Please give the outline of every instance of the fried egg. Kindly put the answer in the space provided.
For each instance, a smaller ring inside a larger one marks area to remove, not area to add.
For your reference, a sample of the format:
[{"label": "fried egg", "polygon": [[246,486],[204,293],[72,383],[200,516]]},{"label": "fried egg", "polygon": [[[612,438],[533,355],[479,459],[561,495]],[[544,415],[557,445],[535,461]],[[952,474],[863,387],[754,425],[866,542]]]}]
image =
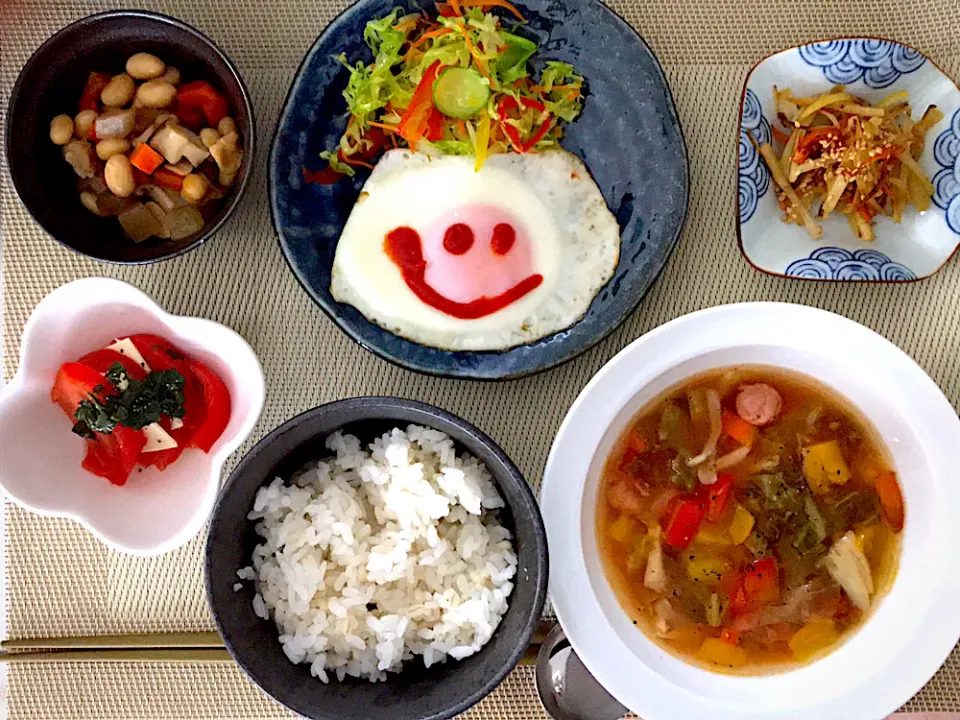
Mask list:
[{"label": "fried egg", "polygon": [[479,172],[474,170],[473,157],[448,156],[436,157],[397,148],[384,154],[365,184],[339,239],[332,271],[331,292],[336,301],[354,306],[368,319],[395,334],[422,344],[449,350],[500,350],[531,342],[570,327],[583,317],[593,299],[613,275],[620,255],[620,228],[584,164],[574,155],[561,150],[535,154],[500,154],[489,157]]}]

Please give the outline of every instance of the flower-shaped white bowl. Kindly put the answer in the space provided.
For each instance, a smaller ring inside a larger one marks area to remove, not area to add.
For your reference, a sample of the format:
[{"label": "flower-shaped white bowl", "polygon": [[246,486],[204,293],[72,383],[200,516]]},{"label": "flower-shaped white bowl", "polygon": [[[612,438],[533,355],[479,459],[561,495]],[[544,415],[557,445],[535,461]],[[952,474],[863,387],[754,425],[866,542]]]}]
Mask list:
[{"label": "flower-shaped white bowl", "polygon": [[[564,630],[588,670],[622,703],[645,720],[877,720],[896,710],[919,690],[945,660],[960,636],[960,557],[955,549],[960,546],[960,490],[956,470],[957,449],[960,445],[960,420],[936,385],[913,360],[886,339],[848,319],[811,307],[772,303],[753,303],[713,308],[679,318],[635,340],[598,372],[573,404],[555,438],[544,473],[539,499],[550,546],[550,599]],[[903,491],[906,514],[899,568],[891,590],[879,599],[865,623],[838,648],[818,661],[778,674],[750,676],[723,675],[689,664],[658,646],[631,622],[608,583],[600,558],[596,534],[596,510],[600,473],[615,442],[640,410],[670,387],[710,369],[745,364],[775,366],[812,376],[846,398],[873,424],[889,451]]]},{"label": "flower-shaped white bowl", "polygon": [[[748,73],[742,96],[739,137],[738,230],[741,252],[755,268],[776,275],[818,280],[910,282],[931,276],[950,258],[960,244],[960,91],[955,83],[920,52],[895,41],[857,38],[812,43],[782,51],[761,61]],[[837,213],[823,223],[823,237],[814,241],[802,226],[783,223],[770,172],[747,135],[751,132],[759,143],[772,142],[772,125],[779,123],[774,111],[773,86],[792,89],[797,96],[822,93],[837,83],[845,85],[853,93],[874,102],[893,92],[907,90],[915,120],[933,103],[944,113],[944,118],[926,134],[927,141],[919,163],[936,187],[930,209],[921,214],[911,204],[899,225],[886,216],[875,219],[875,241],[865,242],[854,237],[845,218]]]},{"label": "flower-shaped white bowl", "polygon": [[[225,459],[249,436],[262,410],[265,397],[264,376],[258,360],[248,343],[232,330],[208,320],[170,315],[143,293],[124,282],[93,277],[70,283],[50,293],[34,310],[23,332],[19,369],[11,382],[0,391],[0,486],[13,501],[38,514],[75,519],[113,549],[137,555],[158,555],[186,544],[202,527],[214,504]],[[161,335],[213,369],[223,379],[231,395],[231,413],[227,428],[208,454],[190,449],[162,473],[153,467],[132,474],[126,485],[119,487],[82,469],[85,442],[73,432],[61,409],[50,400],[50,392],[59,366],[135,332]]]}]

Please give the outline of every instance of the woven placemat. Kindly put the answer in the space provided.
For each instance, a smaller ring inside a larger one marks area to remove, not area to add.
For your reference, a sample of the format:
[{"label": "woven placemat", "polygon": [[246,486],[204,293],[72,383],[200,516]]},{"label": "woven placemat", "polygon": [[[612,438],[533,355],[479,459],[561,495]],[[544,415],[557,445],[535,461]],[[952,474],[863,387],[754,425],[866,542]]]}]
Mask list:
[{"label": "woven placemat", "polygon": [[[570,364],[534,378],[497,385],[424,378],[381,362],[346,339],[302,292],[281,258],[269,219],[266,195],[266,156],[275,121],[296,66],[318,33],[346,3],[341,0],[234,0],[143,0],[138,6],[172,14],[206,31],[237,63],[254,96],[260,140],[252,182],[241,208],[215,241],[185,257],[151,267],[121,268],[89,262],[57,246],[28,216],[15,196],[4,166],[1,177],[4,248],[4,374],[8,379],[16,369],[19,337],[28,314],[47,292],[68,281],[92,274],[123,278],[144,290],[173,312],[209,317],[232,327],[249,339],[267,372],[267,406],[247,450],[258,437],[294,414],[325,401],[361,394],[393,394],[431,402],[468,418],[496,438],[536,487],[550,443],[569,404],[598,368],[629,341],[678,315],[713,305],[746,300],[779,300],[814,305],[848,316],[880,332],[913,356],[941,387],[955,407],[960,407],[960,262],[955,260],[929,281],[905,286],[842,285],[781,280],[753,271],[738,253],[734,227],[737,117],[740,88],[750,66],[769,52],[804,41],[846,35],[893,37],[922,49],[953,77],[960,77],[960,22],[941,0],[770,1],[746,4],[738,0],[621,0],[612,4],[644,36],[662,61],[677,103],[693,169],[690,212],[681,243],[640,309],[607,341]],[[202,591],[202,540],[157,560],[136,559],[109,552],[76,524],[37,517],[6,505],[7,621],[11,637],[213,629]],[[11,667],[9,717],[45,719],[172,718],[269,718],[290,716],[258,692],[234,666],[65,664]],[[113,3],[0,0],[0,113],[4,112],[17,71],[36,47],[59,27]],[[466,717],[485,720],[545,717],[534,694],[532,669],[522,667]],[[907,706],[907,710],[960,711],[960,653],[955,652],[943,669]]]}]

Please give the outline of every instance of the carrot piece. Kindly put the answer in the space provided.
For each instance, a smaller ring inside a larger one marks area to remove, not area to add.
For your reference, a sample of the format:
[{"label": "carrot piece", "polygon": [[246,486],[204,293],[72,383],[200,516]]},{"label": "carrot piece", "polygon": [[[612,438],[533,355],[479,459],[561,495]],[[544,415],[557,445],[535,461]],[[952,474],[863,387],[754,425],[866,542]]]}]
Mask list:
[{"label": "carrot piece", "polygon": [[414,48],[418,47],[429,39],[443,36],[452,32],[452,30],[448,27],[442,27],[423,33],[410,47]]},{"label": "carrot piece", "polygon": [[756,438],[757,428],[744,420],[734,413],[727,412],[722,415],[722,431],[744,446],[751,446]]},{"label": "carrot piece", "polygon": [[471,40],[465,27],[462,22],[457,22],[456,25],[458,29],[463,36],[468,49],[477,65],[481,75],[491,82],[492,88],[492,80],[486,66],[485,62],[480,55],[477,49]]},{"label": "carrot piece", "polygon": [[140,143],[131,154],[129,159],[132,165],[148,175],[152,173],[163,164],[164,160],[163,156],[146,143]]},{"label": "carrot piece", "polygon": [[183,184],[183,177],[172,171],[165,168],[159,168],[152,175],[152,182],[160,186],[168,188],[179,192]]},{"label": "carrot piece", "polygon": [[385,131],[393,133],[397,131],[397,126],[371,121],[366,121],[370,126],[379,128]]},{"label": "carrot piece", "polygon": [[[514,5],[506,0],[455,0],[460,8],[465,8],[477,6],[482,8],[495,7],[500,7],[505,9],[515,16],[520,22],[525,22],[525,18]],[[455,2],[451,0],[451,6]]]},{"label": "carrot piece", "polygon": [[771,128],[774,138],[780,143],[785,145],[789,142],[790,136],[780,129],[774,125]]},{"label": "carrot piece", "polygon": [[877,477],[875,481],[875,486],[881,501],[881,513],[884,520],[896,533],[902,530],[904,523],[904,505],[902,495],[894,472],[888,471]]},{"label": "carrot piece", "polygon": [[448,0],[448,4],[454,15],[459,17],[462,16],[462,11],[460,5],[460,0]]}]

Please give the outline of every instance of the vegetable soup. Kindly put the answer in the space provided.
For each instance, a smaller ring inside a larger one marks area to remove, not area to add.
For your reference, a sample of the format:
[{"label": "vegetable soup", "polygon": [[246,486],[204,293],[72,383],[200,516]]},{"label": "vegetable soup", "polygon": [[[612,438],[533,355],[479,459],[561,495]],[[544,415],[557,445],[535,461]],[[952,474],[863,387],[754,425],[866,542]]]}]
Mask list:
[{"label": "vegetable soup", "polygon": [[597,516],[598,541],[606,573],[625,610],[652,640],[683,658],[722,672],[761,672],[779,670],[824,654],[863,623],[880,594],[890,587],[896,572],[905,509],[897,479],[876,434],[845,400],[805,376],[765,367],[737,367],[713,371],[682,383],[646,407],[620,437],[602,473]]}]

